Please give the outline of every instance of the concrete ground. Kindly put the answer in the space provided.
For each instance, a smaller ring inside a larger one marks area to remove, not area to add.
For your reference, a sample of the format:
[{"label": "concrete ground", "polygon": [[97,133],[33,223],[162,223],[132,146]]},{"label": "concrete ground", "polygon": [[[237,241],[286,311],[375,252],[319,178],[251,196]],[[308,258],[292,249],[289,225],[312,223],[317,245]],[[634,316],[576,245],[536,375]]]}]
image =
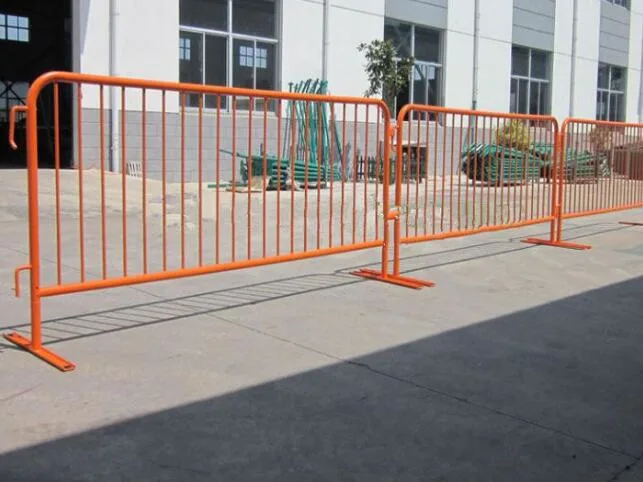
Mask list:
[{"label": "concrete ground", "polygon": [[[403,268],[409,275],[437,281],[437,288],[415,291],[351,277],[349,269],[377,263],[378,252],[371,251],[182,280],[47,299],[44,304],[45,334],[51,349],[77,363],[77,371],[64,374],[0,341],[0,481],[283,481],[349,480],[380,481],[643,481],[643,297],[643,228],[619,226],[620,219],[643,221],[643,210],[565,222],[567,238],[594,245],[587,253],[520,244],[521,237],[547,234],[544,226],[404,247]],[[12,215],[1,217],[0,274],[0,328],[25,330],[28,319],[28,299],[11,297],[13,268],[28,261],[23,197],[5,198],[0,191],[0,206]]]}]

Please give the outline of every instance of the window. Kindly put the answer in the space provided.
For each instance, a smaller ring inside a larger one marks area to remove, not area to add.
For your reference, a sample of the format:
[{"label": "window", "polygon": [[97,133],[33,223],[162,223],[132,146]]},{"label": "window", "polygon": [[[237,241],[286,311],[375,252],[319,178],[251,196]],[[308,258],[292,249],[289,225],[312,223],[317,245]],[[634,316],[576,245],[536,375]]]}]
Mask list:
[{"label": "window", "polygon": [[609,3],[627,8],[629,8],[629,4],[628,0],[604,0],[607,1]]},{"label": "window", "polygon": [[9,113],[12,107],[19,105],[24,105],[26,101],[29,84],[25,82],[0,81],[0,123],[8,123]]},{"label": "window", "polygon": [[625,101],[625,87],[626,77],[624,68],[604,64],[600,64],[598,71],[597,110],[597,119],[611,121],[624,121],[625,117],[624,103]]},{"label": "window", "polygon": [[550,113],[550,53],[522,47],[514,46],[512,50],[511,84],[510,91],[510,112],[517,113],[539,115],[546,115]]},{"label": "window", "polygon": [[413,57],[414,61],[410,81],[406,89],[399,94],[393,101],[395,114],[405,105],[409,103],[428,105],[439,105],[440,101],[441,77],[442,70],[441,57],[441,32],[423,27],[409,24],[386,18],[384,36],[385,40],[391,40],[397,49],[399,55],[403,57]]},{"label": "window", "polygon": [[[180,0],[180,24],[179,47],[180,81],[210,85],[234,86],[254,89],[275,90],[277,68],[276,55],[278,42],[276,32],[277,9],[275,0]],[[199,105],[199,95],[188,95],[186,104],[194,108]],[[236,109],[250,109],[249,99],[237,99]],[[214,108],[218,102],[214,96],[206,96],[205,107]],[[257,99],[253,109],[263,109],[263,101]],[[231,108],[226,99],[220,98],[221,106]]]},{"label": "window", "polygon": [[179,56],[180,60],[184,60],[189,61],[191,57],[191,38],[180,38],[179,52]]},{"label": "window", "polygon": [[25,17],[5,14],[0,13],[0,40],[4,40],[22,42],[29,42],[30,33],[29,26],[29,18]]}]

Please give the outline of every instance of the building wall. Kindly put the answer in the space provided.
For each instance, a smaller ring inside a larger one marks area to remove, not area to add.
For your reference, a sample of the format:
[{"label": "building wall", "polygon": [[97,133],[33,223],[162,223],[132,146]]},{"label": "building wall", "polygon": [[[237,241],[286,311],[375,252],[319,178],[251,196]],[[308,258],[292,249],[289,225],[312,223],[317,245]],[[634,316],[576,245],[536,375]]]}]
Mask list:
[{"label": "building wall", "polygon": [[628,66],[628,60],[630,21],[630,10],[617,6],[602,0],[601,6],[599,56],[600,61],[606,63],[619,66]]},{"label": "building wall", "polygon": [[[574,96],[574,116],[591,119],[596,117],[597,74],[599,61],[600,25],[602,0],[580,0],[577,12],[577,30],[578,40],[576,48],[575,69],[575,81],[573,86]],[[559,81],[554,78],[554,82]]]},{"label": "building wall", "polygon": [[451,0],[386,0],[385,16],[407,22],[420,24],[442,29],[447,29],[447,18],[448,6]]},{"label": "building wall", "polygon": [[[561,120],[569,115],[571,103],[575,117],[595,118],[597,75],[599,60],[628,67],[626,113],[628,121],[638,121],[642,102],[640,93],[643,34],[643,0],[632,0],[631,10],[608,4],[603,0],[578,0],[576,58],[572,59],[573,0],[480,0],[480,17],[478,92],[477,109],[502,112],[509,111],[512,44],[550,51],[552,56],[551,75],[552,114]],[[360,43],[382,38],[385,16],[443,30],[443,74],[442,97],[445,106],[457,108],[471,108],[473,91],[474,0],[330,0],[328,59],[328,77],[331,94],[361,97],[367,86],[363,55],[356,50]],[[178,43],[179,21],[179,0],[118,0],[117,75],[172,81],[179,81]],[[280,9],[278,87],[288,91],[289,83],[322,76],[323,24],[323,0],[282,0]],[[86,73],[109,74],[109,0],[74,0],[74,69]],[[99,88],[88,87],[83,90],[83,133],[88,163],[98,164],[101,155],[98,116]],[[141,92],[129,92],[126,98],[127,159],[140,161]],[[247,114],[239,114],[237,121],[237,144],[258,153],[264,133],[254,132],[264,119],[256,113],[252,137],[260,140],[248,146],[251,131]],[[160,174],[160,116],[149,114],[147,132],[150,137],[150,173]],[[167,126],[180,126],[179,97],[169,93],[166,98]],[[278,148],[277,115],[269,114],[267,120],[270,130],[265,139],[267,152],[276,153]],[[186,129],[187,159],[195,160],[198,134],[193,126]],[[160,94],[149,92],[146,98],[146,110],[151,113],[161,111]],[[177,145],[168,146],[167,159],[175,173],[181,158]],[[361,136],[352,144],[375,153],[376,139],[373,135],[367,140]],[[231,135],[232,116],[222,112],[220,119],[221,131]],[[196,124],[198,117],[194,110],[187,110],[188,125]],[[105,123],[109,118],[108,89],[105,89]],[[208,130],[216,127],[211,112],[204,125]],[[221,157],[228,164],[222,172],[231,172],[231,158]],[[217,155],[210,144],[206,151],[209,159]],[[195,174],[194,164],[188,161],[191,180]],[[357,119],[360,126],[366,119],[363,110]],[[374,124],[377,115],[373,109],[368,119]],[[346,120],[353,121],[353,112],[349,107]],[[342,109],[337,109],[335,119],[342,120]],[[228,136],[222,148],[232,149]],[[575,83],[571,85],[572,69],[575,73]]]},{"label": "building wall", "polygon": [[505,112],[509,111],[510,95],[511,51],[513,27],[513,0],[481,0],[480,7],[479,74],[479,87],[478,108],[482,110],[498,111]]},{"label": "building wall", "polygon": [[444,101],[445,105],[457,108],[471,109],[473,97],[473,84],[474,68],[473,64],[474,50],[474,8],[475,0],[449,0],[448,5],[449,10],[447,31],[443,37],[444,41],[444,61],[445,79],[443,83]]},{"label": "building wall", "polygon": [[[169,81],[178,81],[178,62],[179,0],[117,0],[116,74],[120,76]],[[75,33],[74,64],[81,73],[109,75],[110,71],[110,22],[109,0],[75,0],[74,11],[78,13],[74,17]],[[87,108],[98,108],[99,104],[98,90],[94,89],[83,93],[83,106]],[[140,108],[140,95],[132,93],[126,100],[131,109]],[[171,97],[174,101],[168,99],[168,108],[174,111],[178,111],[178,101],[176,96]],[[148,102],[147,109],[160,110],[160,99]]]},{"label": "building wall", "polygon": [[572,37],[574,17],[573,6],[573,0],[559,0],[556,2],[555,19],[554,44],[552,55],[552,78],[557,80],[551,83],[552,101],[552,114],[559,119],[565,118],[573,107],[571,103],[571,92],[570,85],[573,73],[572,70]]},{"label": "building wall", "polygon": [[556,0],[514,0],[513,9],[513,42],[520,45],[536,49],[544,50],[552,52],[554,49],[555,15],[556,15]]},{"label": "building wall", "polygon": [[640,89],[643,81],[642,73],[643,47],[643,0],[632,0],[630,15],[629,39],[627,71],[628,75],[627,83],[626,104],[626,118],[632,122],[643,122],[641,109],[642,103],[642,93]]}]

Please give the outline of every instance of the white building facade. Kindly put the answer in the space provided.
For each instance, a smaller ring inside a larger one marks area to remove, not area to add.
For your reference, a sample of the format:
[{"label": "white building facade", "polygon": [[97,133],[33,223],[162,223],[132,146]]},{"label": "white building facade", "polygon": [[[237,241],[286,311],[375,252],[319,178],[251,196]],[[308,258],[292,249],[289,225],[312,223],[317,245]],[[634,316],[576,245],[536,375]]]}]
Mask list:
[{"label": "white building facade", "polygon": [[310,78],[327,78],[332,94],[361,96],[367,87],[363,56],[357,50],[358,44],[376,39],[392,39],[401,55],[413,56],[415,64],[408,88],[397,97],[397,108],[409,102],[504,112],[514,112],[640,122],[643,31],[643,0],[75,0],[74,5],[74,70],[87,73],[280,90],[288,90],[290,83]]}]

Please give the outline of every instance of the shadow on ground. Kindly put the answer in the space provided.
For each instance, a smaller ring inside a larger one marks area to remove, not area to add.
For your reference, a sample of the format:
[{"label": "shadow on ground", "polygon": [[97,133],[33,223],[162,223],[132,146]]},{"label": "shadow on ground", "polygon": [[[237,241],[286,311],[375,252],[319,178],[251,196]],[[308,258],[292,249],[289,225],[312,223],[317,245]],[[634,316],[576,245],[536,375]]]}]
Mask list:
[{"label": "shadow on ground", "polygon": [[643,384],[642,277],[559,301],[277,381],[75,435],[0,456],[0,481],[15,481],[144,480],[167,481],[318,481],[407,481],[430,480],[455,481],[614,481],[639,462],[643,449]]},{"label": "shadow on ground", "polygon": [[[194,316],[212,314],[319,291],[340,288],[366,281],[350,275],[351,271],[364,267],[364,265],[356,265],[333,273],[296,276],[191,295],[128,306],[118,309],[95,311],[79,315],[49,319],[43,322],[42,334],[44,342],[50,345],[90,337],[119,332],[141,327],[188,318]],[[505,242],[487,242],[401,258],[405,274],[409,274],[507,254],[534,248],[536,246],[519,243],[521,237]],[[576,234],[566,239],[573,240],[593,235],[608,233],[628,229],[607,224],[596,223],[568,229]],[[16,331],[28,336],[30,327],[28,322],[3,328],[5,332]],[[17,348],[0,338],[0,351]],[[546,237],[548,233],[537,233],[535,237]],[[367,267],[379,269],[379,262]]]}]

